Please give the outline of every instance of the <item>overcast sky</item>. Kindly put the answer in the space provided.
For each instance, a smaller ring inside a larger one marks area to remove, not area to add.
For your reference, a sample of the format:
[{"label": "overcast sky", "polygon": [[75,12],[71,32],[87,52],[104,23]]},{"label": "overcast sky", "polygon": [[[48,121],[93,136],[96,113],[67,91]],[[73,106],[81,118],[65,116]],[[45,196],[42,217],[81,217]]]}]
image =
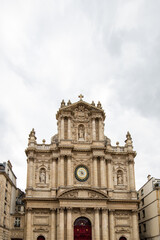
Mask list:
[{"label": "overcast sky", "polygon": [[135,160],[136,184],[137,190],[146,182],[148,173],[160,179],[160,53],[160,0],[153,0],[62,0],[31,0],[25,1],[1,0],[0,7],[0,131],[1,135],[0,148],[0,162],[10,160],[17,178],[17,185],[24,190],[26,186],[26,157],[24,151],[28,143],[28,135],[34,126],[38,144],[44,139],[49,143],[52,136],[57,133],[57,127],[55,115],[60,105],[61,100],[76,102],[80,93],[84,94],[84,101],[88,102],[100,100],[106,113],[105,128],[105,133],[111,140],[113,146],[118,140],[123,147],[127,131],[130,131],[133,140],[134,148],[137,152]]}]

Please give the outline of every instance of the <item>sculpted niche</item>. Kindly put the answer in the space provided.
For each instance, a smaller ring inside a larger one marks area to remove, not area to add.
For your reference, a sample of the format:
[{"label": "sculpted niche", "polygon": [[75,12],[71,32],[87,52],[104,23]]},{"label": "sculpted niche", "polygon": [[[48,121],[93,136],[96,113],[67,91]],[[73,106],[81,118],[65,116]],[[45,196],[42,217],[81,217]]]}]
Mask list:
[{"label": "sculpted niche", "polygon": [[43,167],[42,169],[41,167],[39,175],[39,179],[40,183],[46,183],[46,171]]}]

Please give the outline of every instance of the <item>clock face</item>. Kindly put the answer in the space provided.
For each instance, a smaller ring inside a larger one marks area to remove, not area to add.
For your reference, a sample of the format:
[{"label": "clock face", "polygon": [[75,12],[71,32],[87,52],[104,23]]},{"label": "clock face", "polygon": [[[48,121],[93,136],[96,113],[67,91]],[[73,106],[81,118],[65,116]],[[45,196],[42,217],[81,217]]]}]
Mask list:
[{"label": "clock face", "polygon": [[89,174],[88,169],[84,166],[78,166],[75,171],[75,176],[77,180],[83,182],[87,180],[89,176]]}]

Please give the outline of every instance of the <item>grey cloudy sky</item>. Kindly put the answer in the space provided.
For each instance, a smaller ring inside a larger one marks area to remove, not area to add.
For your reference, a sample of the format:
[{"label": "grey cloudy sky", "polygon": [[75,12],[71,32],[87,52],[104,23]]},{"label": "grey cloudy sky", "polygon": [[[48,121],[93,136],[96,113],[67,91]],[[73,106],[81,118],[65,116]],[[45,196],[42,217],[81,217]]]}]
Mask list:
[{"label": "grey cloudy sky", "polygon": [[160,178],[160,127],[160,79],[160,16],[159,12],[160,6],[160,0],[138,0],[57,0],[32,0],[24,1],[2,0],[0,10],[0,130],[1,134],[0,149],[0,162],[11,160],[17,179],[18,188],[26,189],[26,157],[24,151],[27,146],[29,133],[34,126],[39,144],[44,137],[49,144],[51,138],[57,131],[55,116],[62,99],[74,102],[78,100],[77,96],[81,93],[85,96],[84,100],[88,102],[100,100],[106,113],[105,133],[111,140],[113,146],[118,140],[123,146],[126,133],[129,129],[133,139],[134,148],[137,152],[135,168],[136,172],[136,183],[137,189],[146,182],[148,174]]}]

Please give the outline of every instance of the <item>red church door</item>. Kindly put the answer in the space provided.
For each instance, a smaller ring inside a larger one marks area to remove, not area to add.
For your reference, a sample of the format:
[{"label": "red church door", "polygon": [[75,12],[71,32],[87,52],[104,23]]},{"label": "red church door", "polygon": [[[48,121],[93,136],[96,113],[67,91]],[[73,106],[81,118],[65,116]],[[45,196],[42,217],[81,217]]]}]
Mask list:
[{"label": "red church door", "polygon": [[90,220],[84,217],[81,217],[77,219],[76,220],[74,224],[74,240],[92,240],[91,222],[89,221]]},{"label": "red church door", "polygon": [[42,236],[40,236],[36,239],[39,240],[44,240],[46,239]]},{"label": "red church door", "polygon": [[127,240],[125,237],[121,237],[119,240]]}]

